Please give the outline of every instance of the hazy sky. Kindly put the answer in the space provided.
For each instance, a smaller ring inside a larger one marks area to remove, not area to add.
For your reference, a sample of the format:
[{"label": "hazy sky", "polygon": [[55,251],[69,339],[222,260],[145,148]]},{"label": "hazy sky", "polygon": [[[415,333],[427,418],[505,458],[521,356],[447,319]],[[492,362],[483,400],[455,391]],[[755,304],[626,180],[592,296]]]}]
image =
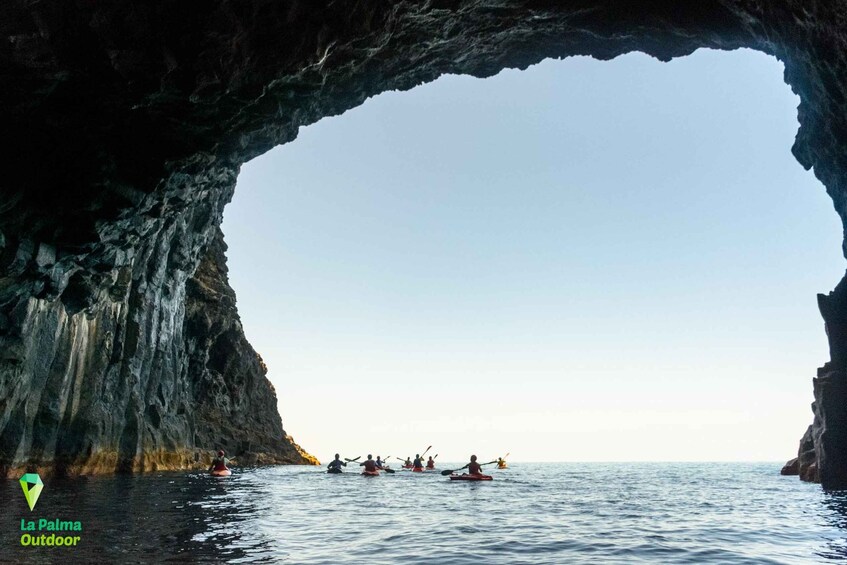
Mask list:
[{"label": "hazy sky", "polygon": [[829,354],[814,294],[831,290],[843,273],[840,224],[822,185],[791,156],[798,99],[782,81],[783,66],[773,58],[747,50],[728,52],[702,51],[666,64],[636,53],[606,63],[585,58],[546,62],[522,72],[509,70],[489,79],[448,76],[408,92],[383,94],[344,114],[302,129],[298,139],[244,165],[224,222],[231,275],[247,337],[264,358],[277,391],[284,426],[304,448],[325,461],[334,453],[407,456],[432,444],[442,460],[464,460],[472,451],[487,460],[511,451],[511,460],[784,460],[795,455],[799,438],[811,420],[811,379]]}]

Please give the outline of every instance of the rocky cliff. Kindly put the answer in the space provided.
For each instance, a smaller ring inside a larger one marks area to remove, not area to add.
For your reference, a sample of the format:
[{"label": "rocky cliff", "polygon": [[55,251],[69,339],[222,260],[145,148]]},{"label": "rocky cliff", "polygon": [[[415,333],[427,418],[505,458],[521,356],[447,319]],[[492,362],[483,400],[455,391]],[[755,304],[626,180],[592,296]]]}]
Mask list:
[{"label": "rocky cliff", "polygon": [[[840,216],[846,219],[847,123],[843,110],[847,79],[847,6],[828,0],[703,0],[698,2],[446,0],[410,1],[233,0],[120,2],[7,0],[0,9],[0,130],[4,135],[0,189],[0,466],[8,473],[27,465],[72,472],[186,467],[199,452],[219,445],[267,461],[303,460],[283,431],[262,363],[243,338],[225,272],[219,224],[241,163],[277,145],[293,140],[299,127],[344,111],[385,90],[408,89],[448,72],[487,76],[507,67],[524,68],[547,57],[591,55],[604,60],[636,49],[666,61],[702,47],[725,49],[748,47],[774,55],[786,64],[785,80],[801,98],[795,156],[824,183]],[[847,487],[847,402],[844,382],[847,377],[847,310],[840,286],[820,301],[833,355],[814,384],[816,398],[811,436],[816,477],[828,487]]]}]

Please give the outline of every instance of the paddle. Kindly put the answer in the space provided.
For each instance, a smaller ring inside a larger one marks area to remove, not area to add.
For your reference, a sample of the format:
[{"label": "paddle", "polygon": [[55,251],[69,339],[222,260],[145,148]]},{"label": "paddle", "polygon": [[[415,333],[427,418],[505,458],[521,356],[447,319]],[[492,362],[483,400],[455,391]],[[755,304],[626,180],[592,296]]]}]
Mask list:
[{"label": "paddle", "polygon": [[421,460],[431,448],[432,446],[430,445],[420,456]]},{"label": "paddle", "polygon": [[[458,469],[452,470],[445,470],[441,471],[441,475],[445,475],[443,476],[449,475],[456,472],[457,471],[467,468],[469,464],[467,464],[462,467]],[[499,460],[494,460],[489,462],[480,464],[480,466],[496,463]]]},{"label": "paddle", "polygon": [[361,457],[361,455],[353,459],[344,458],[346,462],[357,462]]}]

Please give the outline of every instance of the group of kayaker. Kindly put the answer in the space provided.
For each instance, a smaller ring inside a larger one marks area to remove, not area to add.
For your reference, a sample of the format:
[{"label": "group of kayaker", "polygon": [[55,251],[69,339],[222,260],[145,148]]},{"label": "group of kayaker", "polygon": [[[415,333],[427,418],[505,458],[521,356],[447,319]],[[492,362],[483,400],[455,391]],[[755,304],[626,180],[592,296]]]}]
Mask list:
[{"label": "group of kayaker", "polygon": [[[378,476],[380,471],[395,473],[386,462],[378,455],[375,461],[370,453],[364,462],[358,463],[359,467],[364,467],[362,475]],[[439,455],[431,456],[425,461],[421,455],[417,454],[414,459],[407,457],[403,463],[402,467],[414,472],[435,471],[435,459]],[[482,473],[482,464],[478,463],[476,455],[472,455],[468,464],[458,470],[468,468],[468,473],[461,475],[470,478],[481,478],[490,479],[491,477]],[[333,474],[342,473],[342,467],[346,467],[348,462],[352,463],[357,462],[359,458],[342,460],[339,454],[335,454],[335,458],[327,466],[327,473]],[[507,465],[505,459],[501,457],[485,464],[497,463],[497,469],[506,469]],[[442,473],[452,475],[453,471],[447,470]]]},{"label": "group of kayaker", "polygon": [[414,461],[407,457],[404,463],[403,468],[415,471],[429,470],[435,470],[435,461],[432,455],[429,457],[425,464],[422,456],[416,454]]},{"label": "group of kayaker", "polygon": [[[439,455],[430,456],[425,463],[421,454],[417,454],[413,460],[407,456],[402,468],[416,472],[431,471],[435,470],[435,459]],[[358,464],[364,468],[362,475],[378,475],[380,471],[393,472],[387,462],[378,456],[375,461],[370,453],[365,461]],[[232,474],[227,465],[232,461],[225,456],[224,450],[219,450],[213,459],[208,471],[213,475],[224,476]],[[329,474],[343,473],[342,467],[346,467],[348,462],[356,462],[360,458],[343,460],[337,452],[334,458],[327,466]],[[471,455],[469,463],[461,469],[467,468],[470,476],[487,476],[482,474],[482,466],[477,461],[477,455]],[[507,465],[504,457],[500,457],[491,463],[497,463],[497,469],[506,469]]]},{"label": "group of kayaker", "polygon": [[[364,467],[363,474],[378,474],[380,470],[384,470],[388,467],[379,455],[375,461],[370,453],[368,454],[366,461],[359,463],[359,466]],[[342,466],[346,467],[348,462],[355,462],[360,458],[353,459],[349,459],[345,461],[341,459],[339,454],[336,453],[333,460],[327,466],[329,474],[342,473]]]}]

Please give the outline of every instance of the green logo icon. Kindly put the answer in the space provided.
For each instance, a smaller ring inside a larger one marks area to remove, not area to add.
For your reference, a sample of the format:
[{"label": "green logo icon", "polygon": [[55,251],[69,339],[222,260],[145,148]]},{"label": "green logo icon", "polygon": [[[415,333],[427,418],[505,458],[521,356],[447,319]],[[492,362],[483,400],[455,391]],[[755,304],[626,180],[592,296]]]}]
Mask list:
[{"label": "green logo icon", "polygon": [[44,487],[43,483],[38,474],[32,473],[27,473],[22,476],[19,481],[22,487],[26,499],[30,509],[32,511]]}]

